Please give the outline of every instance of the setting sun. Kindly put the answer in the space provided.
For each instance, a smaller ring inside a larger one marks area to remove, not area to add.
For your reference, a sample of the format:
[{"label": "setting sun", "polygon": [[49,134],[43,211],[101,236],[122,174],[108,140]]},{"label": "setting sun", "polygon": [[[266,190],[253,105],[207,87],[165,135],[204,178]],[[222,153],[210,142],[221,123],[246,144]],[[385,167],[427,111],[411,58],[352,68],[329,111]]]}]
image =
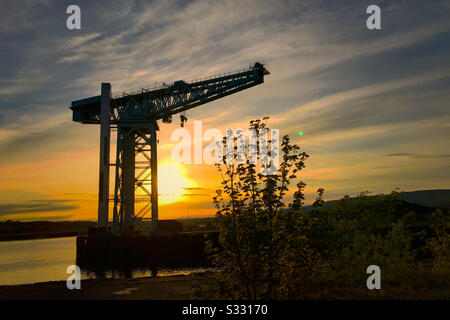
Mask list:
[{"label": "setting sun", "polygon": [[159,204],[166,204],[176,202],[181,200],[183,195],[185,192],[185,188],[194,187],[196,186],[194,182],[186,177],[184,168],[180,166],[177,166],[171,163],[164,163],[158,167],[158,182]]}]

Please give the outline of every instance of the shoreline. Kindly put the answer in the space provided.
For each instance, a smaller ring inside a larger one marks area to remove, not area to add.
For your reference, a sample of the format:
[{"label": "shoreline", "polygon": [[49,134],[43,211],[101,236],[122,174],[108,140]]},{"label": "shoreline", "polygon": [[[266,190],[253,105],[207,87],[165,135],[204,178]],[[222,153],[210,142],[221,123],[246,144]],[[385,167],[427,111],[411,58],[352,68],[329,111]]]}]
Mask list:
[{"label": "shoreline", "polygon": [[11,285],[0,285],[0,300],[76,300],[80,299],[87,300],[134,299],[141,300],[185,300],[194,299],[193,295],[192,286],[199,282],[204,282],[206,277],[206,272],[187,275],[177,275],[158,277],[148,277],[124,279],[91,279],[81,280],[81,290],[75,289],[69,290],[66,285],[66,281],[62,281],[40,282],[31,284]]},{"label": "shoreline", "polygon": [[55,238],[74,237],[75,237],[81,234],[78,232],[62,232],[60,233],[55,233],[33,234],[1,234],[0,237],[0,242],[14,241],[25,240],[36,240],[51,239]]}]

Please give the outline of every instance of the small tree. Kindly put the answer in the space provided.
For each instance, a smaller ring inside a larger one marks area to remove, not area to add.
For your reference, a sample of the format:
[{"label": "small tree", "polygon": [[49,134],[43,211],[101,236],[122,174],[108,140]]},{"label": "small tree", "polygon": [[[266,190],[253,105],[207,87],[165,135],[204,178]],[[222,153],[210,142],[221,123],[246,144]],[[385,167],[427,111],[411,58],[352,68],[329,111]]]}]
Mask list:
[{"label": "small tree", "polygon": [[[244,299],[286,298],[295,295],[295,291],[302,287],[299,282],[305,281],[314,273],[313,266],[320,260],[310,247],[304,231],[309,227],[310,222],[302,213],[304,182],[298,182],[291,204],[285,205],[290,185],[304,167],[308,155],[300,150],[299,146],[291,144],[289,136],[283,136],[281,143],[280,168],[272,175],[263,175],[257,172],[258,166],[250,162],[246,151],[244,163],[237,163],[237,147],[234,148],[234,160],[223,164],[216,165],[222,176],[222,187],[213,199],[214,204],[217,209],[217,223],[220,234],[219,240],[220,248],[209,248],[213,264],[220,269],[211,293],[214,297]],[[259,135],[260,129],[267,129],[266,123],[267,117],[262,120],[250,121],[250,128]],[[261,164],[259,169],[263,170],[271,164]],[[259,155],[260,146],[257,138],[257,150]],[[270,139],[267,144],[279,143]]]},{"label": "small tree", "polygon": [[323,188],[319,188],[317,191],[318,195],[314,203],[313,204],[313,208],[318,208],[323,206],[325,202],[323,199],[323,195],[325,191]]}]

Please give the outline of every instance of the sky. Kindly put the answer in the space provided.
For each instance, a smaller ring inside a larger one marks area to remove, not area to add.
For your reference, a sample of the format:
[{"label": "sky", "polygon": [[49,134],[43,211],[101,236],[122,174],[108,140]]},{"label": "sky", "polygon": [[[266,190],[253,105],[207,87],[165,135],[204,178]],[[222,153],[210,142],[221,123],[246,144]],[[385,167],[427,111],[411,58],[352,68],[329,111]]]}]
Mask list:
[{"label": "sky", "polygon": [[[71,101],[100,94],[100,82],[111,82],[113,94],[148,86],[156,82],[194,79],[245,68],[257,61],[263,61],[270,73],[263,84],[188,111],[186,129],[192,131],[193,120],[202,120],[204,129],[217,128],[223,132],[227,129],[246,128],[250,120],[270,116],[269,127],[280,130],[280,135],[287,135],[310,156],[300,177],[307,185],[306,203],[312,202],[319,187],[324,188],[326,201],[366,191],[373,193],[388,193],[397,188],[403,191],[450,188],[450,19],[450,1],[267,1],[263,0],[195,1],[99,1],[1,0],[0,23],[0,220],[94,220],[97,216],[99,126],[74,123],[69,107]],[[214,215],[211,197],[220,185],[220,176],[213,165],[177,165],[171,161],[171,151],[176,143],[170,139],[172,132],[180,126],[176,116],[173,123],[160,125],[158,152],[161,219]],[[366,7],[376,3],[381,9],[381,30],[368,30]],[[81,30],[68,30],[66,8],[73,3],[81,8]]]}]

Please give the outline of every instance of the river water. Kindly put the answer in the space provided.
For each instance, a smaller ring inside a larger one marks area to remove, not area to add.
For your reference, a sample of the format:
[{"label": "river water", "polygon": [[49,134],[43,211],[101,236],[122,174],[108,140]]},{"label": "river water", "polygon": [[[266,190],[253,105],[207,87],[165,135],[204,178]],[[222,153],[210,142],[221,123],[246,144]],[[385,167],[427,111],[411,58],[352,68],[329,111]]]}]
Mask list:
[{"label": "river water", "polygon": [[[75,265],[76,259],[76,237],[67,237],[63,238],[42,239],[34,240],[4,241],[0,242],[0,285],[9,285],[26,284],[40,282],[66,280],[70,274],[66,273],[68,266]],[[183,270],[164,270],[158,271],[158,276],[164,276],[182,274],[188,274],[195,272],[204,271],[204,269],[187,269]],[[134,271],[132,276],[136,278],[150,276],[150,271]],[[95,274],[82,272],[82,279],[95,278]],[[110,273],[105,276],[108,278],[116,278],[121,276],[119,275]]]}]

